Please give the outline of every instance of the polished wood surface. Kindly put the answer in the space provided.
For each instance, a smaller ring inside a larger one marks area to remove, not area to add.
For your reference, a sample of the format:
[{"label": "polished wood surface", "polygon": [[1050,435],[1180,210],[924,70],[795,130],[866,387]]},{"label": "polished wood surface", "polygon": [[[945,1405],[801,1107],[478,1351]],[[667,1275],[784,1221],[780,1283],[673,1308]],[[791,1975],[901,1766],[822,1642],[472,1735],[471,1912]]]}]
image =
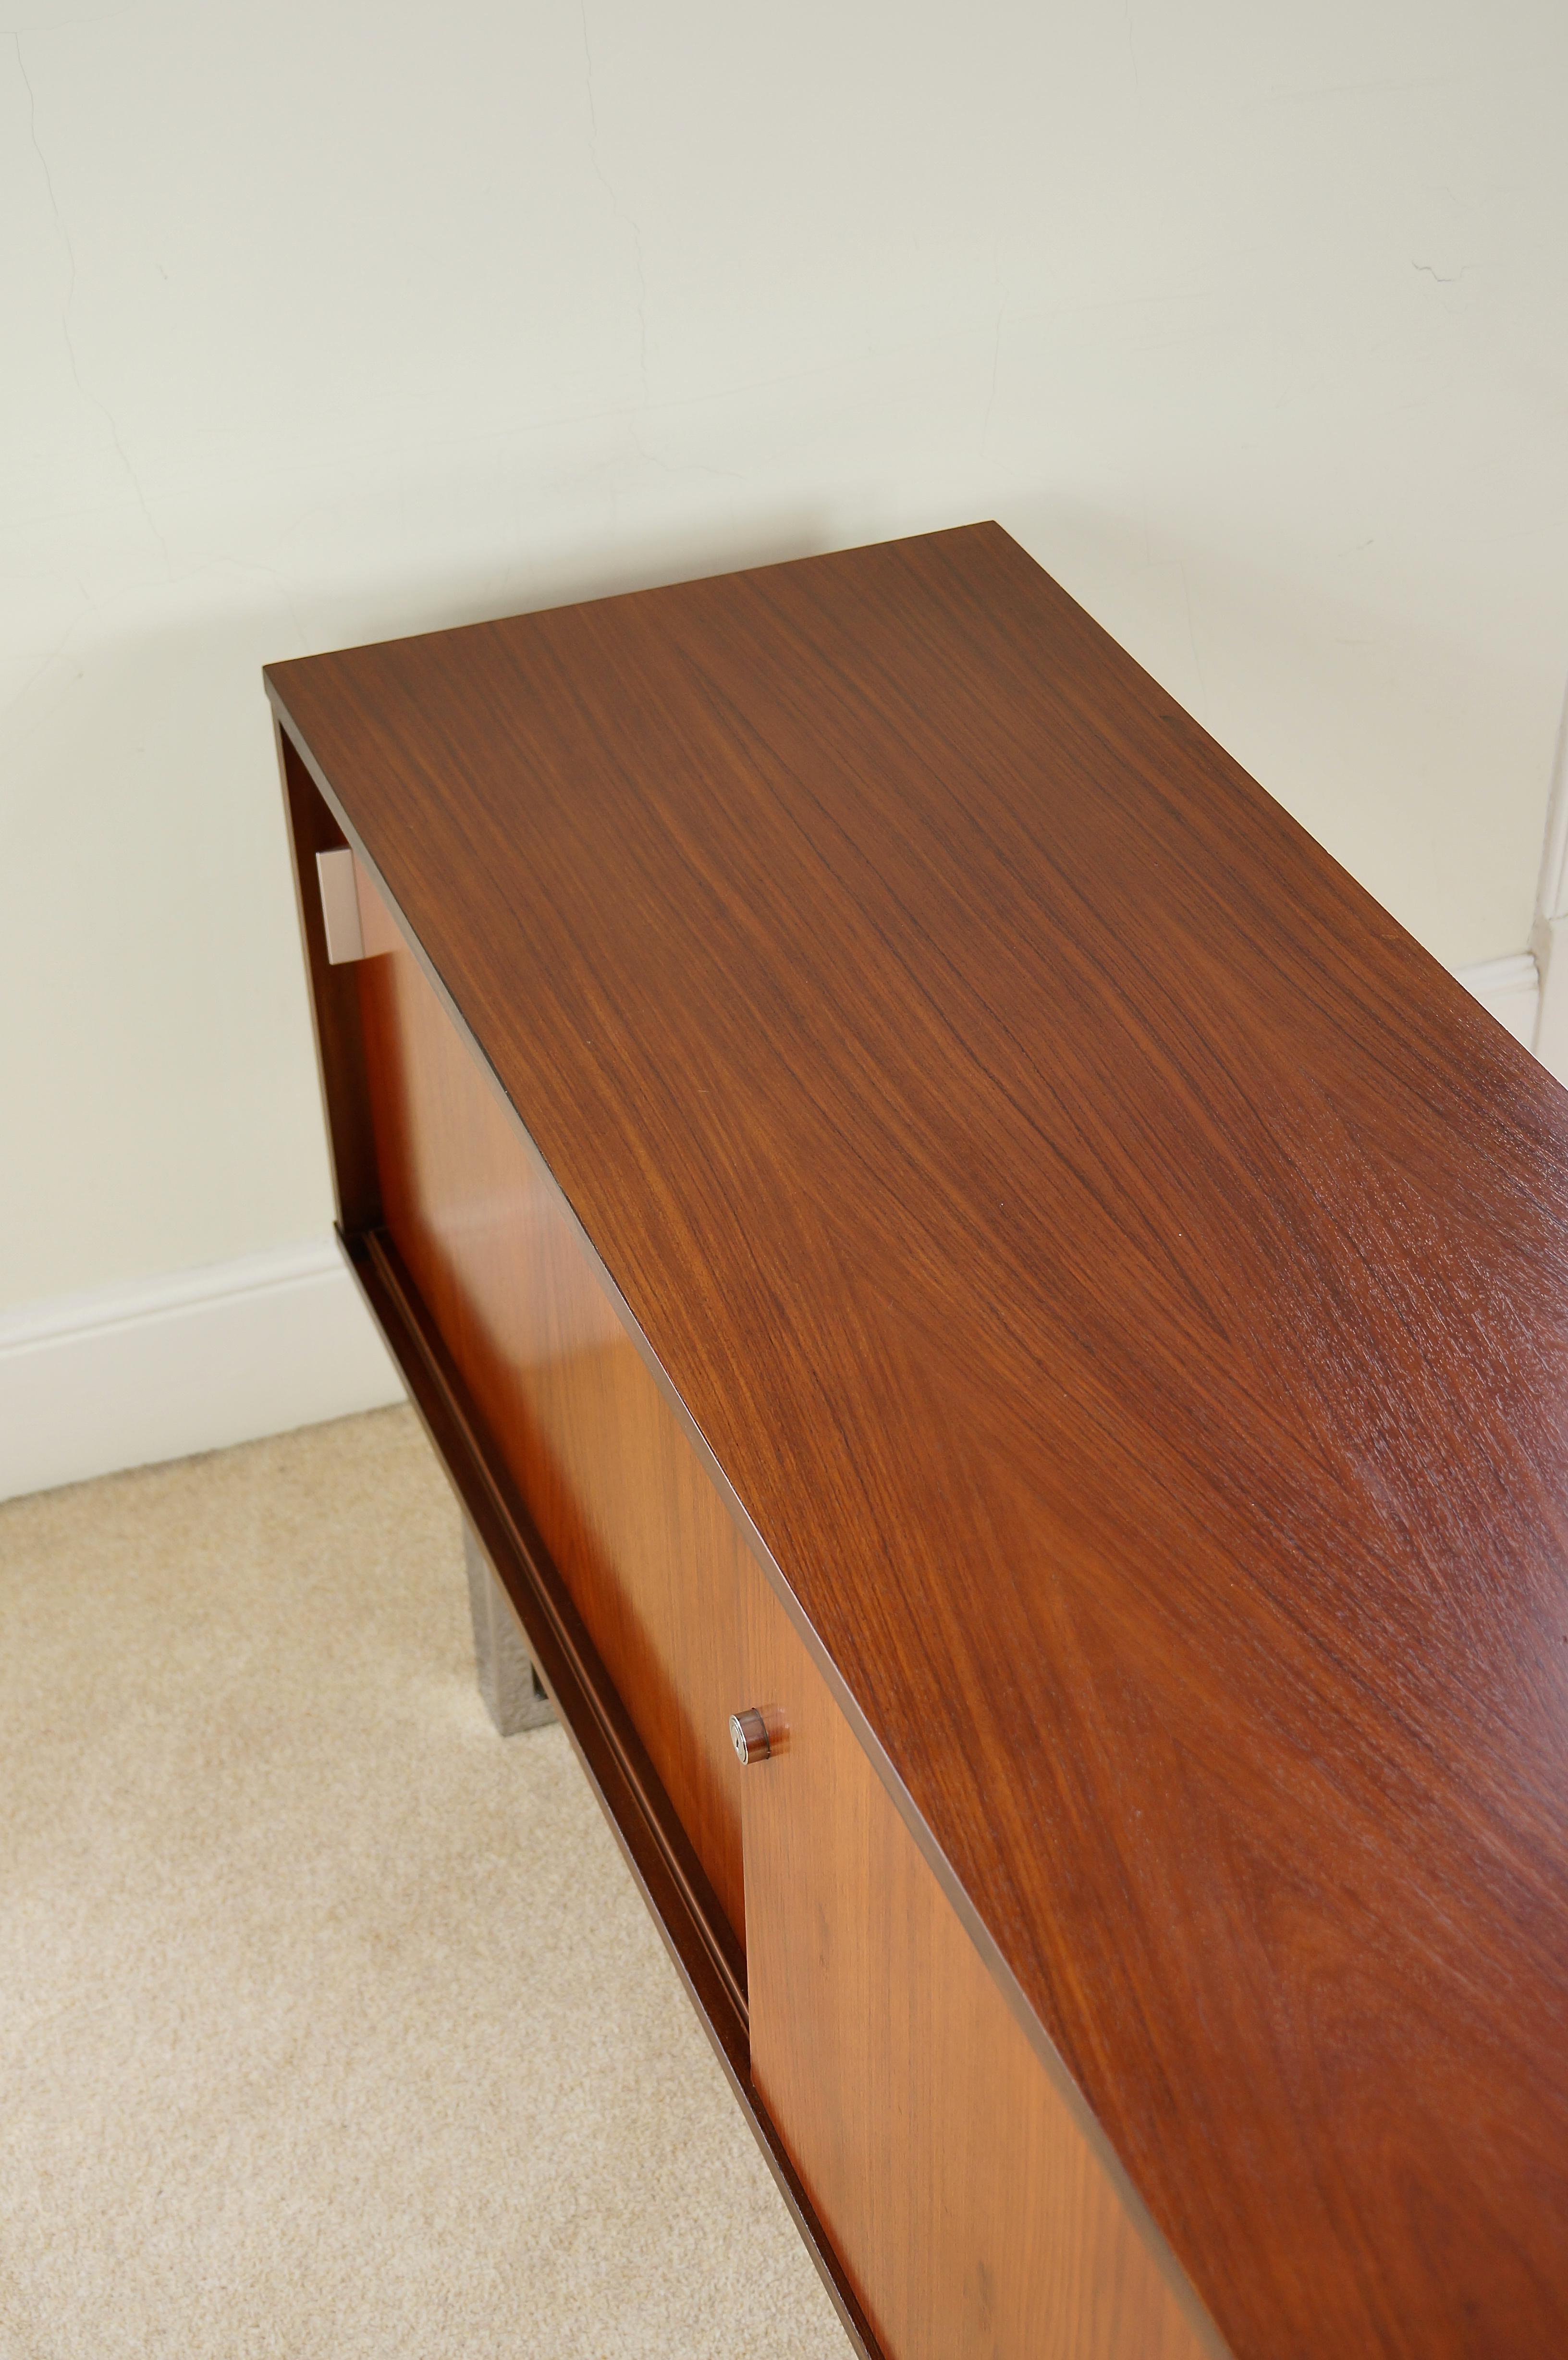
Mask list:
[{"label": "polished wood surface", "polygon": [[550,1190],[368,881],[361,881],[365,938],[387,952],[359,964],[365,1051],[385,1224],[512,1473],[737,1935],[745,1938],[740,1831],[726,1728],[738,1678],[737,1615],[743,1580],[761,1579],[674,1414],[642,1362]]},{"label": "polished wood surface", "polygon": [[913,2360],[1198,2360],[1222,2348],[1184,2305],[1116,2182],[1019,2027],[778,1601],[760,1585],[747,1598],[743,1641],[746,1695],[765,1701],[776,1751],[740,1773],[746,1858],[752,2077],[886,2351]]},{"label": "polished wood surface", "polygon": [[275,668],[270,685],[285,721],[414,932],[799,1602],[964,1921],[996,1949],[1236,2355],[1531,2355],[1568,2348],[1568,1101],[1518,1047],[996,527],[982,528]]},{"label": "polished wood surface", "polygon": [[753,2088],[741,1950],[617,1691],[541,1538],[524,1498],[387,1231],[377,1229],[348,1241],[348,1260],[367,1305],[408,1385],[410,1399],[487,1557],[511,1598],[557,1713],[636,1878],[794,2222],[862,2360],[886,2360],[786,2147]]}]

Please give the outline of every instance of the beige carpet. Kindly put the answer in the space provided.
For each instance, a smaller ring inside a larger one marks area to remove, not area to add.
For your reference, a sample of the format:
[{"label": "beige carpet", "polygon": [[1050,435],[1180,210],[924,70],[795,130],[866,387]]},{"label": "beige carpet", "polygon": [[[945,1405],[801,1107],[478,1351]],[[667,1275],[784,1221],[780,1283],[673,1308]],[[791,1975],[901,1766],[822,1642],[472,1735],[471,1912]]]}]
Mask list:
[{"label": "beige carpet", "polygon": [[0,2353],[5,2360],[274,2355],[661,2355],[844,2360],[848,2347],[560,1730],[496,1739],[474,1688],[457,1513],[408,1410],[396,1410],[0,1506]]}]

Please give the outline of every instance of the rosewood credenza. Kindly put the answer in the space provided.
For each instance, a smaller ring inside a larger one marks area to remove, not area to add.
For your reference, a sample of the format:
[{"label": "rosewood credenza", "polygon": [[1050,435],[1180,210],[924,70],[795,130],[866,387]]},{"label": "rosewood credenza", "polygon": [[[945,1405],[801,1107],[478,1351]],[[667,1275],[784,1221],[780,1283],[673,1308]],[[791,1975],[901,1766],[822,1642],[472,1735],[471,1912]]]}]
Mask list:
[{"label": "rosewood credenza", "polygon": [[996,525],[979,526],[271,667],[343,1249],[850,2332],[887,2360],[1337,2360],[1568,2354],[1568,1098]]}]

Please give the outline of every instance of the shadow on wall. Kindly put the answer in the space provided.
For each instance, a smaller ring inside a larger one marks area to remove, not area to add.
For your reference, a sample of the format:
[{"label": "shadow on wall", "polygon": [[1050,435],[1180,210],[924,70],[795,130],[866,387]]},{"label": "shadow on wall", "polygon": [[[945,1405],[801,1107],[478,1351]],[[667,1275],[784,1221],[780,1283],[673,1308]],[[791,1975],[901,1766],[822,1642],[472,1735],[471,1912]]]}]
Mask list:
[{"label": "shadow on wall", "polygon": [[[1561,702],[1561,683],[1517,656],[1506,634],[1457,635],[1439,610],[1426,616],[1391,595],[1382,602],[1332,594],[1300,574],[1245,563],[1192,518],[1160,532],[1128,512],[1114,513],[1044,495],[1010,501],[1003,521],[1218,742],[1450,968],[1524,950]],[[1489,809],[1488,919],[1435,923],[1454,904],[1454,847],[1474,841],[1477,802]],[[1538,780],[1539,800],[1493,795],[1499,781]]]},{"label": "shadow on wall", "polygon": [[670,530],[576,542],[531,567],[430,568],[293,595],[263,570],[218,562],[130,595],[84,618],[33,671],[2,722],[7,904],[0,936],[0,983],[29,1022],[0,1029],[0,1092],[22,1147],[0,1162],[0,1307],[210,1262],[327,1231],[330,1196],[272,737],[260,667],[275,659],[809,553],[833,540],[832,518],[800,508],[699,533]]},{"label": "shadow on wall", "polygon": [[[325,1233],[331,1207],[273,752],[259,672],[264,661],[795,557],[986,514],[984,498],[915,514],[870,485],[855,498],[586,531],[551,516],[552,541],[525,563],[475,548],[466,561],[393,563],[389,524],[364,493],[298,525],[363,553],[351,577],[317,580],[290,593],[281,573],[220,559],[125,595],[70,630],[8,712],[0,744],[6,764],[7,873],[14,904],[0,933],[0,967],[11,1004],[31,1013],[0,1035],[0,1087],[26,1149],[5,1160],[0,1236],[0,1307],[226,1258]],[[1555,711],[1535,715],[1530,681],[1475,677],[1479,656],[1403,617],[1320,596],[1298,580],[1247,572],[1193,530],[1156,532],[1146,518],[1040,490],[1001,502],[1001,522],[1399,917],[1431,903],[1442,863],[1443,803],[1421,771],[1435,749],[1395,740],[1395,719],[1419,705],[1454,766],[1454,740],[1504,707],[1519,713],[1519,746],[1467,748],[1462,770],[1484,777],[1486,762],[1534,763],[1544,800]],[[1372,809],[1366,790],[1369,745],[1390,786]],[[1531,878],[1540,826],[1516,864]]]}]

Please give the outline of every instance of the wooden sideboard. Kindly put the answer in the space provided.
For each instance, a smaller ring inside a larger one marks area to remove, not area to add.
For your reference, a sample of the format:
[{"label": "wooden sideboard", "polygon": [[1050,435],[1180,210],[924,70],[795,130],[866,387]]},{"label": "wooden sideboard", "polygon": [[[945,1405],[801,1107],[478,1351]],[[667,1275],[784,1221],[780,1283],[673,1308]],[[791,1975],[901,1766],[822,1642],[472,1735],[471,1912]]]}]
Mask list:
[{"label": "wooden sideboard", "polygon": [[[271,667],[343,1248],[850,2331],[887,2360],[1336,2360],[1568,2353],[1568,1098],[996,525],[986,525]],[[365,956],[329,961],[316,856],[340,858]],[[757,1715],[743,1767],[729,1718]]]}]

